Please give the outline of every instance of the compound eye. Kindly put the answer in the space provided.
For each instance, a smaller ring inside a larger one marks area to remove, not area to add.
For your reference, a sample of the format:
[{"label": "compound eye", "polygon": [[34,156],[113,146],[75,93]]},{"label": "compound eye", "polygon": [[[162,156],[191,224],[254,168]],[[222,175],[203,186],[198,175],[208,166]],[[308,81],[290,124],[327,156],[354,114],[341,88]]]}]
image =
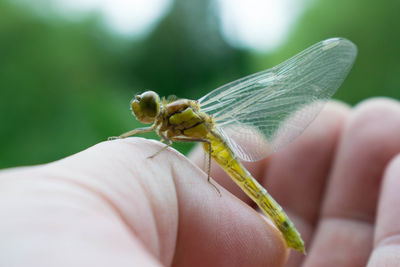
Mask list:
[{"label": "compound eye", "polygon": [[152,91],[146,91],[140,95],[136,95],[134,99],[132,100],[131,105],[133,113],[137,118],[140,122],[148,124],[153,123],[155,119],[159,112],[160,106],[160,100],[158,94]]}]

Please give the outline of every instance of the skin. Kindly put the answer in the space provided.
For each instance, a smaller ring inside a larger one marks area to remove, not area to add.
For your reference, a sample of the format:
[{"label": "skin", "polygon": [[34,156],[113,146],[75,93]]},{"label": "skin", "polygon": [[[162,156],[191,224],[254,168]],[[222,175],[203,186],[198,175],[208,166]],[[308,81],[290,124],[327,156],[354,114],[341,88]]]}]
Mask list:
[{"label": "skin", "polygon": [[307,246],[307,256],[288,250],[278,231],[259,213],[250,207],[251,201],[233,184],[216,164],[212,164],[212,176],[220,186],[221,197],[207,181],[207,175],[192,163],[203,166],[203,154],[198,146],[191,155],[191,161],[169,148],[152,159],[146,159],[163,146],[156,141],[134,138],[104,142],[62,160],[39,166],[9,169],[0,171],[0,266],[270,266],[396,266],[400,264],[400,106],[397,101],[386,99],[373,99],[361,103],[353,109],[338,103],[329,103],[322,113],[302,135],[286,148],[259,162],[246,164],[247,168],[268,190],[284,208],[302,234]]}]

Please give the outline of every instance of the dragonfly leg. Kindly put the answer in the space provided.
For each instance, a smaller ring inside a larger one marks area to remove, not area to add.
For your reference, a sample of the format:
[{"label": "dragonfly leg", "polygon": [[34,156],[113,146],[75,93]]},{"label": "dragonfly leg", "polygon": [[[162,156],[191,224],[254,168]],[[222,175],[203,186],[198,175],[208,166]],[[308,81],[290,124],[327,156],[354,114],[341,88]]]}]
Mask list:
[{"label": "dragonfly leg", "polygon": [[207,144],[209,145],[208,162],[208,169],[207,176],[208,174],[207,180],[216,190],[219,195],[221,196],[221,192],[220,191],[216,186],[217,185],[213,184],[210,178],[211,166],[211,161],[212,157],[211,156],[212,151],[211,150],[211,142],[207,140]]},{"label": "dragonfly leg", "polygon": [[203,171],[206,171],[207,167],[208,163],[207,165],[208,161],[207,157],[209,156],[208,153],[207,154],[204,150],[203,166]]},{"label": "dragonfly leg", "polygon": [[[210,171],[211,173],[211,143],[209,140],[200,138],[190,138],[183,136],[178,136],[180,137],[175,137],[171,139],[172,141],[183,142],[200,142],[207,143],[209,147],[208,152],[208,163],[207,180],[214,188],[221,197],[221,193],[220,191],[217,187],[211,180]],[[205,170],[205,165],[204,168]]]},{"label": "dragonfly leg", "polygon": [[154,154],[146,158],[153,158],[169,147],[172,146],[172,141],[166,137],[164,135],[160,134],[162,140],[160,141],[165,142],[166,142],[166,145],[162,148],[159,150]]},{"label": "dragonfly leg", "polygon": [[124,133],[119,136],[113,136],[108,138],[108,140],[122,139],[124,138],[138,134],[150,132],[154,130],[155,126],[153,124],[153,126],[141,128],[134,129],[125,133]]}]

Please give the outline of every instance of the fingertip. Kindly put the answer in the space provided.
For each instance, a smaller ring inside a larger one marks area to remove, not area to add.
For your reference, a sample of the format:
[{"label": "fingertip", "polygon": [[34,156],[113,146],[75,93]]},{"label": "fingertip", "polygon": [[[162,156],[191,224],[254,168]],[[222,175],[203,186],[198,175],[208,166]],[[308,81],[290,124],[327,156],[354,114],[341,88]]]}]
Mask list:
[{"label": "fingertip", "polygon": [[218,186],[222,195],[218,194],[211,184],[207,182],[207,174],[187,161],[179,162],[175,160],[172,164],[172,174],[174,178],[178,200],[179,220],[175,257],[173,262],[173,266],[230,266],[234,265],[241,266],[282,266],[286,260],[287,254],[286,244],[279,231],[265,221],[262,216],[223,188]]},{"label": "fingertip", "polygon": [[376,108],[384,110],[384,109],[388,109],[392,110],[394,109],[398,109],[399,101],[392,98],[384,97],[376,97],[372,98],[366,99],[360,102],[354,107],[353,112],[354,113],[362,112],[376,109]]},{"label": "fingertip", "polygon": [[398,101],[392,99],[380,97],[382,98],[374,98],[363,101],[356,106],[347,124],[346,131],[353,136],[354,141],[365,143],[376,144],[378,143],[383,144],[398,139],[393,137],[399,132],[400,126],[400,105]]},{"label": "fingertip", "polygon": [[[374,173],[377,177],[379,174],[378,170],[382,170],[393,156],[400,151],[400,140],[398,137],[400,133],[400,105],[398,101],[382,97],[378,98],[369,99],[362,102],[355,107],[345,127],[342,140],[339,149],[341,153],[344,165],[347,162],[353,162],[350,170],[354,169],[363,170],[367,167],[375,166]],[[341,166],[342,160],[337,165]]]},{"label": "fingertip", "polygon": [[[178,229],[175,251],[174,265],[193,266],[201,262],[203,266],[225,266],[240,265],[263,266],[267,265],[274,266],[282,266],[286,260],[288,251],[286,244],[278,230],[265,221],[261,215],[224,189],[217,185],[222,194],[218,194],[207,180],[207,174],[181,154],[172,149],[168,149],[149,161],[157,160],[164,163],[168,160],[170,167],[170,172],[175,188],[177,200]],[[155,152],[164,147],[157,142],[146,140],[119,140],[122,147],[117,149],[124,150],[124,146],[134,145],[136,149],[140,149],[144,145],[143,151]],[[200,157],[204,156],[199,145]],[[148,155],[143,152],[141,156]]]},{"label": "fingertip", "polygon": [[325,105],[327,106],[324,107],[322,112],[328,112],[336,114],[341,114],[346,115],[350,113],[351,111],[351,106],[348,104],[342,101],[333,99],[334,100],[332,100]]},{"label": "fingertip", "polygon": [[190,200],[185,198],[180,198],[180,224],[174,262],[173,266],[283,266],[286,261],[288,250],[284,241],[279,231],[266,221],[262,216],[225,190],[222,190],[222,196],[218,197],[216,192],[211,188],[205,192],[199,188],[203,193],[202,195],[196,194],[191,196]]}]

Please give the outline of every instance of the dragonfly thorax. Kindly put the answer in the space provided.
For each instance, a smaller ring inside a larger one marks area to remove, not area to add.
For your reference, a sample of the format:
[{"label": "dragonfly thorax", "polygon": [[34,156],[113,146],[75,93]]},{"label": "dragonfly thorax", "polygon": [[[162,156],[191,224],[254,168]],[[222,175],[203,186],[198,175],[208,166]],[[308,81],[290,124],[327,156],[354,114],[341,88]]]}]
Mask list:
[{"label": "dragonfly thorax", "polygon": [[156,93],[152,91],[147,91],[139,95],[137,95],[132,99],[131,104],[132,111],[133,113],[140,122],[147,124],[153,123],[159,113],[160,109],[160,99],[157,93]]}]

